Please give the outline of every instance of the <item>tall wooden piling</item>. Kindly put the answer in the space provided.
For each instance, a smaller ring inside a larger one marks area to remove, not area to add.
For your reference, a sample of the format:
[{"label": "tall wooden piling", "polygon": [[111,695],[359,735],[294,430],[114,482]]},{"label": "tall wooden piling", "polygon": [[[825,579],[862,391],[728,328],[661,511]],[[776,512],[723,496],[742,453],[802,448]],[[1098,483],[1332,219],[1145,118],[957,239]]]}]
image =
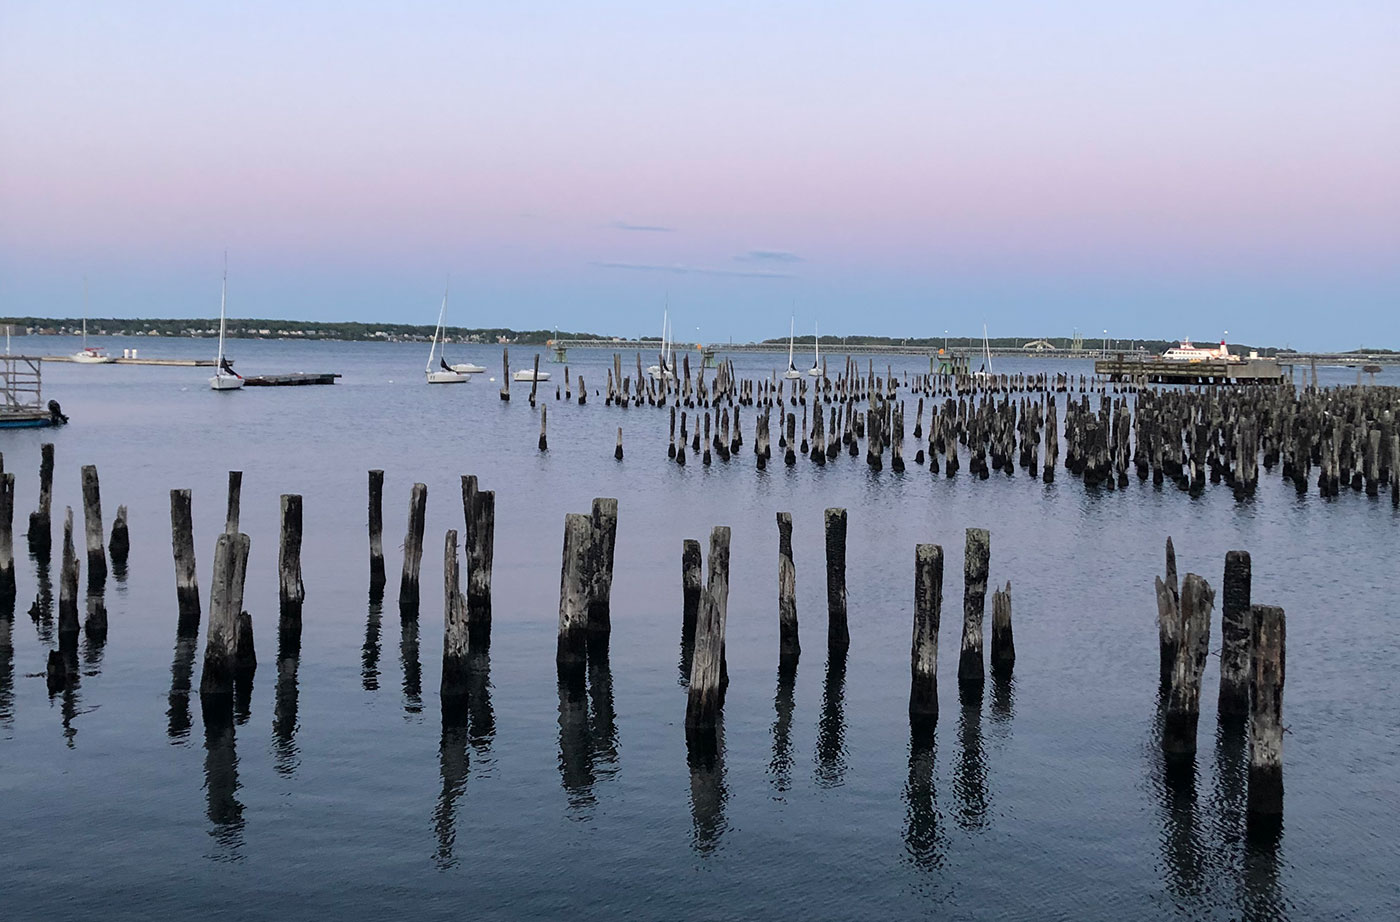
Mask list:
[{"label": "tall wooden piling", "polygon": [[992,605],[993,613],[990,654],[990,664],[993,675],[1006,676],[1012,672],[1015,660],[1015,650],[1012,624],[1011,585],[1009,580],[1003,589],[994,591]]},{"label": "tall wooden piling", "polygon": [[776,516],[779,535],[779,566],[778,570],[780,649],[780,660],[796,657],[800,652],[797,611],[795,596],[795,567],[792,548],[792,517],[790,512],[778,512]]},{"label": "tall wooden piling", "polygon": [[73,515],[71,507],[66,507],[65,514],[60,584],[58,631],[60,648],[72,649],[76,647],[76,640],[79,629],[77,602],[78,594],[79,566],[73,540]]},{"label": "tall wooden piling", "polygon": [[536,395],[538,383],[539,359],[539,355],[537,352],[534,357],[533,370],[529,399],[529,403],[532,408],[536,406]]},{"label": "tall wooden piling", "polygon": [[702,554],[699,542],[693,539],[685,539],[683,543],[682,563],[683,610],[682,633],[682,643],[693,643],[703,585]]},{"label": "tall wooden piling", "polygon": [[580,682],[584,677],[587,658],[588,620],[588,585],[589,559],[592,531],[592,521],[589,515],[570,513],[565,516],[564,538],[561,577],[556,664],[561,681]]},{"label": "tall wooden piling", "polygon": [[302,608],[305,596],[300,559],[303,530],[303,497],[296,494],[283,494],[280,499],[279,583],[279,646],[290,652],[299,649],[302,624]]},{"label": "tall wooden piling", "polygon": [[547,451],[547,404],[541,408],[541,414],[540,431],[538,441],[538,449],[541,453]]},{"label": "tall wooden piling", "polygon": [[709,552],[707,583],[703,592],[697,626],[688,693],[686,727],[688,733],[709,733],[714,731],[718,723],[723,694],[722,680],[729,580],[730,528],[717,525],[712,531]]},{"label": "tall wooden piling", "polygon": [[1158,606],[1160,680],[1162,685],[1168,685],[1180,642],[1178,634],[1180,598],[1178,583],[1176,561],[1172,540],[1169,536],[1166,541],[1166,578],[1154,577],[1155,589]]},{"label": "tall wooden piling", "polygon": [[40,489],[38,509],[30,514],[27,537],[29,547],[36,557],[45,563],[49,560],[52,540],[51,530],[51,516],[52,486],[54,467],[54,443],[42,443],[41,448],[40,477]]},{"label": "tall wooden piling", "polygon": [[108,548],[112,565],[118,579],[124,579],[125,568],[129,557],[130,544],[127,506],[119,505],[111,530]]},{"label": "tall wooden piling", "polygon": [[440,691],[444,713],[460,714],[464,711],[469,692],[468,662],[469,646],[469,613],[468,604],[460,589],[460,569],[458,549],[458,534],[456,530],[447,530],[444,543],[444,644]]},{"label": "tall wooden piling", "polygon": [[847,617],[846,563],[847,511],[843,508],[826,508],[824,515],[824,527],[826,562],[828,621],[828,650],[846,650],[850,641]]},{"label": "tall wooden piling", "polygon": [[588,628],[591,639],[605,643],[610,633],[610,596],[613,573],[618,519],[618,500],[614,498],[594,498],[590,518],[590,552],[588,558],[588,579],[587,594]]},{"label": "tall wooden piling", "polygon": [[242,471],[228,471],[226,521],[224,529],[226,533],[235,534],[240,531],[240,515]]},{"label": "tall wooden piling", "polygon": [[8,621],[12,613],[17,590],[13,549],[13,525],[15,474],[6,472],[0,476],[0,620]]},{"label": "tall wooden piling", "polygon": [[[619,461],[623,460],[624,455],[623,450],[623,428],[618,426],[617,430],[616,443],[614,455],[615,459]],[[706,452],[706,460],[708,464],[709,451],[707,445]]]},{"label": "tall wooden piling", "polygon": [[509,389],[510,379],[510,375],[508,353],[508,347],[503,349],[503,365],[502,384],[499,394],[501,401],[509,401],[510,397]]},{"label": "tall wooden piling", "polygon": [[1252,824],[1267,826],[1278,821],[1283,809],[1282,743],[1283,737],[1282,706],[1285,672],[1285,616],[1282,608],[1254,604],[1251,611],[1250,660],[1250,762],[1248,779],[1247,816]]},{"label": "tall wooden piling", "polygon": [[484,648],[489,646],[492,620],[492,579],[494,555],[494,531],[495,491],[480,490],[476,476],[469,475],[462,478],[462,493],[465,527],[463,535],[464,553],[467,566],[467,583],[466,598],[469,615],[468,621],[472,642]]},{"label": "tall wooden piling", "polygon": [[910,720],[916,723],[935,721],[938,713],[937,676],[938,633],[940,628],[943,578],[943,551],[940,545],[920,544],[916,546],[915,559],[914,621],[911,648],[911,686],[909,708]]},{"label": "tall wooden piling", "polygon": [[242,613],[244,587],[250,542],[246,533],[224,533],[218,537],[215,550],[210,611],[203,667],[200,683],[200,698],[206,721],[225,721],[231,717],[238,646],[239,617]]},{"label": "tall wooden piling", "polygon": [[191,501],[191,491],[187,489],[172,489],[170,493],[172,543],[175,571],[178,613],[177,636],[183,638],[194,637],[197,633],[201,612],[194,543]]},{"label": "tall wooden piling", "polygon": [[368,472],[368,520],[370,563],[370,578],[371,594],[381,593],[386,581],[386,573],[383,549],[383,506],[382,501],[384,477],[384,470],[375,469]]},{"label": "tall wooden piling", "polygon": [[1196,744],[1201,682],[1208,650],[1210,631],[1210,616],[1214,601],[1214,591],[1199,575],[1188,573],[1182,581],[1177,634],[1179,640],[1171,674],[1164,716],[1162,746],[1169,756],[1192,756],[1196,750]]},{"label": "tall wooden piling", "polygon": [[96,465],[85,465],[81,471],[86,546],[88,569],[88,585],[90,590],[98,590],[106,583],[107,567],[101,512],[100,491]]},{"label": "tall wooden piling", "polygon": [[1222,592],[1222,617],[1221,673],[1218,704],[1220,715],[1240,719],[1249,715],[1250,649],[1251,628],[1251,559],[1247,551],[1229,551],[1226,556]]},{"label": "tall wooden piling", "polygon": [[983,647],[983,627],[990,552],[990,533],[987,529],[969,528],[966,532],[964,567],[964,614],[958,674],[959,683],[980,685],[984,678]]},{"label": "tall wooden piling", "polygon": [[425,523],[427,494],[427,486],[422,483],[415,483],[412,488],[407,532],[404,542],[404,552],[399,599],[401,615],[416,617],[420,603],[419,580]]}]

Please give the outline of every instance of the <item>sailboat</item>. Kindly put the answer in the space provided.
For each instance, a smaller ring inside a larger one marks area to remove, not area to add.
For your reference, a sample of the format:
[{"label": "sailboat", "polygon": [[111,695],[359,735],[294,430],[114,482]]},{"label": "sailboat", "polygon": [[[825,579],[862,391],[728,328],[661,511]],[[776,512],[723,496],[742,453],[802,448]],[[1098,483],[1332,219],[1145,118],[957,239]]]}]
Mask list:
[{"label": "sailboat", "polygon": [[981,367],[978,371],[973,373],[973,378],[984,380],[988,380],[995,377],[992,367],[992,361],[987,334],[987,328],[984,323],[984,350],[983,363]]},{"label": "sailboat", "polygon": [[808,371],[808,376],[821,377],[823,373],[821,367],[819,349],[819,325],[814,323],[814,343],[815,347],[814,356],[814,364]]},{"label": "sailboat", "polygon": [[657,380],[674,379],[674,374],[670,368],[670,354],[671,344],[669,339],[670,331],[668,308],[663,310],[663,324],[662,347],[659,364],[649,366],[647,372],[650,377]]},{"label": "sailboat", "polygon": [[789,360],[789,367],[783,377],[787,379],[797,379],[802,377],[801,373],[796,369],[793,356],[793,349],[795,329],[795,316],[790,321]]},{"label": "sailboat", "polygon": [[87,364],[107,364],[116,362],[115,358],[107,355],[103,348],[88,345],[86,325],[88,310],[88,289],[86,276],[84,279],[84,309],[82,325],[82,348],[70,357],[73,362]]},{"label": "sailboat", "polygon": [[226,257],[221,292],[219,342],[215,373],[209,380],[211,389],[218,391],[241,389],[245,380],[232,369],[232,364],[225,353],[226,314],[227,262]]},{"label": "sailboat", "polygon": [[[439,338],[442,334],[448,295],[448,290],[445,288],[438,321],[433,335],[428,362],[425,368],[426,382],[432,384],[463,383],[469,381],[469,374],[463,371],[459,371],[446,363],[445,356],[439,350]],[[438,362],[438,367],[434,367],[435,356]]]}]

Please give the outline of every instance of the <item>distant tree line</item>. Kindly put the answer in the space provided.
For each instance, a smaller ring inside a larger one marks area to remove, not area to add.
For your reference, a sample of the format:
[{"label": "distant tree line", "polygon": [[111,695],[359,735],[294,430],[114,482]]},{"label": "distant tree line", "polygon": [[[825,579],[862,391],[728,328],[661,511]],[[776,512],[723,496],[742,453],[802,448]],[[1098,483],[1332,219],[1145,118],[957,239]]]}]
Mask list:
[{"label": "distant tree line", "polygon": [[[302,339],[348,341],[427,341],[432,335],[436,326],[423,324],[300,321],[251,318],[226,321],[226,335],[231,338],[266,339]],[[88,334],[101,335],[195,337],[217,336],[219,319],[162,319],[87,318]],[[466,328],[449,326],[444,329],[445,338],[460,342],[542,344],[553,338],[606,339],[596,334],[547,330],[515,330],[508,328]],[[0,326],[11,324],[16,332],[63,335],[75,334],[82,329],[82,318],[0,317]]]}]

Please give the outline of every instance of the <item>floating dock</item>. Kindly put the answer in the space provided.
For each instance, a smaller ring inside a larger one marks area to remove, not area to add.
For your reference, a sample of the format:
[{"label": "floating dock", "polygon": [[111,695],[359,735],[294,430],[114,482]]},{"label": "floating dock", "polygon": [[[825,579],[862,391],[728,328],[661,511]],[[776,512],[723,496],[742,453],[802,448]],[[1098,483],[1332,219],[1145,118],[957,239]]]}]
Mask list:
[{"label": "floating dock", "polygon": [[1284,366],[1272,358],[1254,358],[1241,361],[1209,361],[1191,362],[1169,361],[1159,357],[1143,358],[1128,358],[1121,354],[1114,358],[1095,361],[1095,373],[1112,381],[1134,381],[1157,384],[1218,385],[1266,385],[1281,384],[1285,379]]},{"label": "floating dock", "polygon": [[332,385],[341,375],[337,373],[288,373],[290,374],[250,376],[244,378],[245,385],[250,387]]},{"label": "floating dock", "polygon": [[[180,367],[214,367],[216,363],[214,359],[161,359],[116,357],[111,361],[103,364],[134,365]],[[73,357],[65,355],[43,356],[39,359],[44,362],[74,362]]]}]

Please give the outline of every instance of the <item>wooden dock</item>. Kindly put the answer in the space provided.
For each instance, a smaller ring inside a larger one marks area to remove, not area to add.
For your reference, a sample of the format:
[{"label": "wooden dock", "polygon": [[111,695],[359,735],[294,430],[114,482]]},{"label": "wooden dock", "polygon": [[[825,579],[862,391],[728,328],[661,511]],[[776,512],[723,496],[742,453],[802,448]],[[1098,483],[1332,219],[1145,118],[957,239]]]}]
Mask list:
[{"label": "wooden dock", "polygon": [[[131,358],[117,357],[111,362],[104,364],[180,367],[215,367],[215,359],[170,359],[148,358]],[[72,357],[66,355],[40,356],[42,362],[73,362]]]},{"label": "wooden dock", "polygon": [[341,375],[337,373],[289,373],[276,375],[247,376],[244,380],[246,386],[253,387],[292,386],[332,385]]},{"label": "wooden dock", "polygon": [[1214,385],[1260,385],[1281,384],[1285,380],[1284,365],[1271,358],[1256,358],[1235,362],[1221,361],[1182,362],[1165,360],[1159,357],[1144,358],[1130,357],[1120,354],[1114,358],[1095,361],[1095,373],[1115,382],[1132,381],[1159,384]]}]

